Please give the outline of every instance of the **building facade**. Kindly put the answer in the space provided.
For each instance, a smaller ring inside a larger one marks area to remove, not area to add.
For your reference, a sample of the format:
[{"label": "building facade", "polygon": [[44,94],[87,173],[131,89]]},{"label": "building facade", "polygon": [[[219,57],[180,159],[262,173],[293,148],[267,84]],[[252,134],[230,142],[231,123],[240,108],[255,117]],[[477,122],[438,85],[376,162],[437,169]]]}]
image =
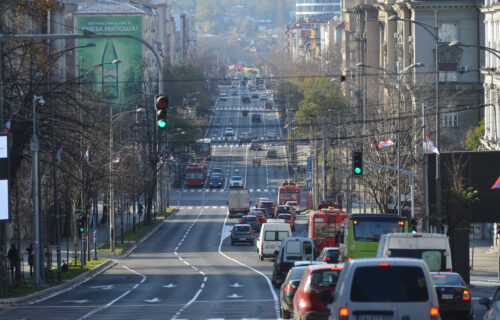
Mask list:
[{"label": "building facade", "polygon": [[327,13],[332,13],[336,15],[341,15],[341,0],[296,0],[296,10],[295,8],[296,21],[299,21],[303,19],[316,17],[315,16]]}]

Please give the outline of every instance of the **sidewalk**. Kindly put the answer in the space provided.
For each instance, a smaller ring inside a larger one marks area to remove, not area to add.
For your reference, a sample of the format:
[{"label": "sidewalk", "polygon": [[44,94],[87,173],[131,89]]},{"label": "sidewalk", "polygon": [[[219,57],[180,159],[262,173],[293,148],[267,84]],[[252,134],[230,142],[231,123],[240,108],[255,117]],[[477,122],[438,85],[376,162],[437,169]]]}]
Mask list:
[{"label": "sidewalk", "polygon": [[[28,253],[26,250],[29,246],[31,242],[30,240],[22,240],[20,245],[21,261],[20,265],[22,278],[26,280],[31,278],[30,269],[28,262]],[[61,265],[68,261],[73,265],[75,257],[73,243],[73,237],[61,239]],[[98,213],[98,221],[96,231],[96,247],[99,248],[105,243],[109,241],[109,225],[106,223],[101,224],[102,212]],[[117,243],[120,243],[121,227],[121,218],[117,214],[115,224],[115,238]],[[52,258],[51,265],[54,269],[57,265],[57,251],[54,243],[50,247]],[[90,226],[89,231],[90,237],[91,259],[95,257],[94,250],[93,228]],[[133,224],[132,225],[133,214],[130,214],[130,224],[128,223],[127,215],[124,216],[124,231],[132,230]],[[115,256],[109,252],[97,252],[97,258],[107,258]],[[136,228],[139,223],[139,215],[136,215]],[[143,224],[144,215],[142,215],[140,223]],[[80,258],[80,248],[78,247],[78,259]],[[13,243],[18,246],[17,242],[11,241]],[[78,240],[78,246],[80,246],[80,240]],[[45,252],[47,252],[47,248],[45,248]]]},{"label": "sidewalk", "polygon": [[471,269],[470,273],[471,277],[471,280],[494,281],[498,281],[499,261],[499,255],[498,248],[492,247],[492,243],[488,240],[482,240],[474,239],[474,244],[471,238],[470,245],[470,263]]}]

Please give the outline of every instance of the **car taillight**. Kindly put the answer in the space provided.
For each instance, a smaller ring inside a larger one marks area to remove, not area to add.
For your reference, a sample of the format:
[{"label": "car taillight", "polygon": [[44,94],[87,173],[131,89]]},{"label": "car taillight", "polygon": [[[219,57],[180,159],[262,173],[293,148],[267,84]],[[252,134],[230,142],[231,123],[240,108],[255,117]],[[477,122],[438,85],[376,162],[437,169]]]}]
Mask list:
[{"label": "car taillight", "polygon": [[255,232],[250,232],[250,236],[251,234],[253,237],[254,233]]},{"label": "car taillight", "polygon": [[439,308],[435,307],[431,307],[430,310],[430,316],[432,320],[440,320]]},{"label": "car taillight", "polygon": [[326,261],[330,261],[331,259],[329,257],[325,257],[321,260]]},{"label": "car taillight", "polygon": [[377,265],[381,267],[385,267],[389,266],[389,263],[385,262],[382,262]]},{"label": "car taillight", "polygon": [[347,261],[351,261],[352,259],[352,257],[348,257],[347,260]]},{"label": "car taillight", "polygon": [[465,301],[470,301],[471,299],[470,291],[465,289],[464,288],[462,295],[462,300]]},{"label": "car taillight", "polygon": [[339,319],[346,319],[344,320],[348,319],[349,313],[349,309],[345,307],[341,307],[339,310]]},{"label": "car taillight", "polygon": [[446,272],[452,272],[452,270],[450,269],[446,269]]},{"label": "car taillight", "polygon": [[292,284],[287,284],[285,287],[284,291],[287,292],[291,292],[296,290],[296,286]]},{"label": "car taillight", "polygon": [[232,236],[236,235],[235,232],[232,232],[231,235],[234,235]]}]

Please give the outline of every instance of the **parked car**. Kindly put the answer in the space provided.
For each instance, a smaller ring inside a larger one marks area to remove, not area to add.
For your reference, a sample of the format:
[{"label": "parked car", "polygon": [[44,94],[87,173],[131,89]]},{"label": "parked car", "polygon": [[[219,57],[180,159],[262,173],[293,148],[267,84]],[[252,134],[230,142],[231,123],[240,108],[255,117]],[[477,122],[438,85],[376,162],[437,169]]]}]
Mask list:
[{"label": "parked car", "polygon": [[295,220],[292,214],[288,213],[282,213],[277,215],[277,219],[279,219],[283,220],[290,225],[292,231],[295,231]]},{"label": "parked car", "polygon": [[440,320],[439,302],[429,269],[423,260],[406,258],[367,258],[365,259],[353,259],[346,262],[340,275],[329,316],[329,320],[350,319],[356,319],[357,315],[369,313],[372,317],[383,318],[390,314],[393,319],[400,319],[407,318],[423,320]]},{"label": "parked car", "polygon": [[236,243],[249,243],[252,247],[254,244],[254,232],[252,228],[249,224],[236,224],[235,226],[234,224],[231,234],[231,245],[234,245]]},{"label": "parked car", "polygon": [[327,265],[309,265],[305,270],[293,300],[293,308],[294,318],[301,319],[326,319],[330,312],[329,308],[332,302],[338,279],[342,269],[342,265],[335,266]]},{"label": "parked car", "polygon": [[268,149],[266,153],[266,157],[269,158],[277,158],[278,154],[276,149]]},{"label": "parked car", "polygon": [[248,224],[252,226],[253,230],[256,230],[254,231],[259,232],[261,228],[261,223],[257,217],[253,215],[242,216],[239,222],[241,224]]},{"label": "parked car", "polygon": [[441,318],[443,320],[454,319],[473,320],[473,313],[471,299],[471,293],[470,289],[462,278],[458,273],[450,272],[431,272],[434,285],[438,296]]},{"label": "parked car", "polygon": [[226,128],[225,129],[225,136],[234,136],[234,133],[233,128],[229,127],[228,127]]},{"label": "parked car", "polygon": [[244,186],[243,178],[240,176],[232,176],[230,179],[230,188],[243,188]]},{"label": "parked car", "polygon": [[339,263],[340,255],[340,251],[338,247],[324,247],[318,256],[316,260],[319,261],[323,261],[329,263]]}]

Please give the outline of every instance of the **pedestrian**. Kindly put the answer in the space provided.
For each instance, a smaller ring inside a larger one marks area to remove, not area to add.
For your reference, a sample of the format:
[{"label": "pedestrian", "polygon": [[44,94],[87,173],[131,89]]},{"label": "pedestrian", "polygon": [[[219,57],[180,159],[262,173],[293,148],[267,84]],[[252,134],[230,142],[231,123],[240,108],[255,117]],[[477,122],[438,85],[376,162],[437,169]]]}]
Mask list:
[{"label": "pedestrian", "polygon": [[18,255],[18,251],[14,243],[13,245],[12,243],[11,248],[8,252],[8,258],[10,262],[11,276],[13,283],[15,280],[15,276],[16,272],[15,272],[18,266],[18,260],[19,262]]},{"label": "pedestrian", "polygon": [[34,261],[33,250],[34,252],[33,243],[31,243],[27,249],[26,247],[26,250],[28,254],[28,262],[30,270],[30,277],[32,277],[32,276]]},{"label": "pedestrian", "polygon": [[261,159],[259,159],[258,161],[258,165],[260,168],[261,164]]}]

